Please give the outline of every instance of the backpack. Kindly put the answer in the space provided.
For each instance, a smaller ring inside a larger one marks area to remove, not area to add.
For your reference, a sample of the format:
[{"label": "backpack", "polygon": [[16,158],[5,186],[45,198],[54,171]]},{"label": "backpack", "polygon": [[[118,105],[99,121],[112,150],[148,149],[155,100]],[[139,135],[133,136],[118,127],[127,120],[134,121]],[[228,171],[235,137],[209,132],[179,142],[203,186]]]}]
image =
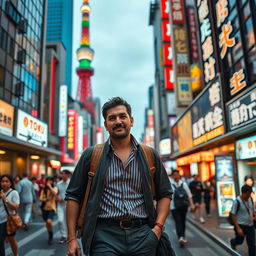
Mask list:
[{"label": "backpack", "polygon": [[[87,207],[87,203],[89,196],[92,180],[95,174],[103,153],[104,147],[105,144],[98,144],[94,146],[91,157],[90,162],[90,168],[88,174],[88,181],[83,201],[80,205],[77,223],[76,226],[76,230],[77,238],[81,238],[81,237],[83,233],[83,228],[85,211]],[[152,149],[152,148],[143,144],[140,144],[141,147],[143,152],[146,159],[147,164],[149,168],[150,172],[151,179],[152,193],[153,198],[155,198],[156,193],[155,192],[154,175],[155,171],[154,156]]]},{"label": "backpack", "polygon": [[181,185],[177,187],[175,184],[172,184],[174,187],[175,188],[173,198],[175,208],[178,209],[183,208],[187,208],[189,206],[189,202],[187,193],[184,188],[182,183]]}]

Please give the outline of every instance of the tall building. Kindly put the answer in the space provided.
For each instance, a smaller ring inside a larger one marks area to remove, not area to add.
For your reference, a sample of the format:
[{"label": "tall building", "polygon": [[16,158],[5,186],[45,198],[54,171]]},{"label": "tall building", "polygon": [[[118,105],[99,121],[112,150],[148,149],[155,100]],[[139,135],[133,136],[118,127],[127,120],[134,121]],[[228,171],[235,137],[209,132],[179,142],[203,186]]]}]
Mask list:
[{"label": "tall building", "polygon": [[58,151],[48,147],[48,124],[43,121],[43,101],[44,93],[42,84],[44,68],[45,14],[46,0],[31,0],[9,1],[5,0],[0,2],[0,174],[6,173],[13,174],[20,174],[24,172],[28,172],[33,175],[37,175],[44,172],[48,165],[48,156],[58,154]]},{"label": "tall building", "polygon": [[90,23],[89,15],[91,10],[89,5],[88,0],[84,0],[81,8],[82,16],[82,32],[80,46],[77,52],[77,57],[79,61],[79,66],[77,69],[77,73],[79,77],[79,81],[77,95],[77,100],[83,104],[85,109],[90,113],[93,120],[95,117],[95,113],[92,95],[91,81],[90,79],[94,72],[93,68],[91,66],[91,62],[93,58],[94,51],[90,47],[90,35],[89,31]]},{"label": "tall building", "polygon": [[73,28],[72,30],[73,22],[73,0],[48,0],[47,23],[47,30],[46,39],[47,43],[61,42],[66,51],[66,62],[65,67],[66,65],[65,76],[66,74],[65,82],[68,87],[68,94],[71,95],[72,89],[72,36]]}]

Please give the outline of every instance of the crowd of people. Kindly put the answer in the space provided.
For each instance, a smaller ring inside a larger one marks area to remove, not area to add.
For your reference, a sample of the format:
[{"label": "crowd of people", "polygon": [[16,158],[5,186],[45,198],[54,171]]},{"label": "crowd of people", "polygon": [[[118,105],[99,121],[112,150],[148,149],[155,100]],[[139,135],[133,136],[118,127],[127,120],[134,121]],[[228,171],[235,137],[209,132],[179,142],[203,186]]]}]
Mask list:
[{"label": "crowd of people", "polygon": [[23,173],[22,177],[18,175],[14,178],[10,175],[2,175],[0,178],[0,189],[1,187],[0,196],[0,255],[5,256],[5,241],[9,242],[14,256],[18,256],[18,245],[15,237],[16,232],[7,235],[7,220],[8,214],[18,214],[22,221],[22,227],[26,232],[29,228],[29,224],[39,215],[41,215],[46,227],[48,234],[48,243],[50,246],[53,242],[53,224],[52,224],[54,216],[57,215],[58,225],[61,236],[59,243],[65,243],[67,239],[66,216],[66,212],[65,193],[68,186],[71,173],[69,170],[61,170],[60,176],[48,177],[42,174],[40,178],[34,177],[29,177],[27,173]]}]

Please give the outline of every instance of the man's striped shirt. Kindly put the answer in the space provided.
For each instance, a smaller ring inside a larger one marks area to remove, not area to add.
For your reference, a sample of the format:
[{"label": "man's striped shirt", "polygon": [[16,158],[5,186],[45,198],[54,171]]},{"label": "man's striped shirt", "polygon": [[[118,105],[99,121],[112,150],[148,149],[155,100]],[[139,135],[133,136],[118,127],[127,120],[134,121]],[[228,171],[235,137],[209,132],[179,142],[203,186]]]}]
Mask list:
[{"label": "man's striped shirt", "polygon": [[142,188],[142,183],[141,176],[138,169],[138,163],[137,154],[138,144],[134,137],[131,138],[132,144],[132,150],[125,165],[114,151],[109,138],[109,142],[112,149],[110,166],[109,166],[105,180],[105,185],[103,194],[100,206],[99,218],[115,218],[117,219],[129,217],[130,218],[147,218],[143,193]]}]

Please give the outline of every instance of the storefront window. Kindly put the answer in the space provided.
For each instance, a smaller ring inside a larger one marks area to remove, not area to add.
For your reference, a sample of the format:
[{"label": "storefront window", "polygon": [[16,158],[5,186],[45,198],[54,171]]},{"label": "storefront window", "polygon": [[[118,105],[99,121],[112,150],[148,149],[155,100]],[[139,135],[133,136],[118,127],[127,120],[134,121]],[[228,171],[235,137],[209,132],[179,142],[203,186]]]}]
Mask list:
[{"label": "storefront window", "polygon": [[253,26],[252,19],[251,17],[245,24],[244,26],[245,30],[246,38],[246,45],[247,49],[249,49],[253,46],[255,45],[255,38]]},{"label": "storefront window", "polygon": [[243,53],[242,44],[240,31],[238,31],[235,35],[235,39],[236,45],[232,48],[231,52],[232,51],[233,58],[234,62],[235,62],[240,59],[243,55]]},{"label": "storefront window", "polygon": [[239,24],[238,13],[236,8],[234,8],[232,12],[230,14],[228,19],[232,22],[233,31],[237,31],[239,28]]},{"label": "storefront window", "polygon": [[249,79],[251,81],[255,81],[256,79],[256,47],[254,47],[248,54],[248,59],[249,65],[248,69]]},{"label": "storefront window", "polygon": [[250,16],[251,12],[249,1],[245,6],[242,11],[242,16],[241,14],[242,19],[242,23],[243,22]]}]

